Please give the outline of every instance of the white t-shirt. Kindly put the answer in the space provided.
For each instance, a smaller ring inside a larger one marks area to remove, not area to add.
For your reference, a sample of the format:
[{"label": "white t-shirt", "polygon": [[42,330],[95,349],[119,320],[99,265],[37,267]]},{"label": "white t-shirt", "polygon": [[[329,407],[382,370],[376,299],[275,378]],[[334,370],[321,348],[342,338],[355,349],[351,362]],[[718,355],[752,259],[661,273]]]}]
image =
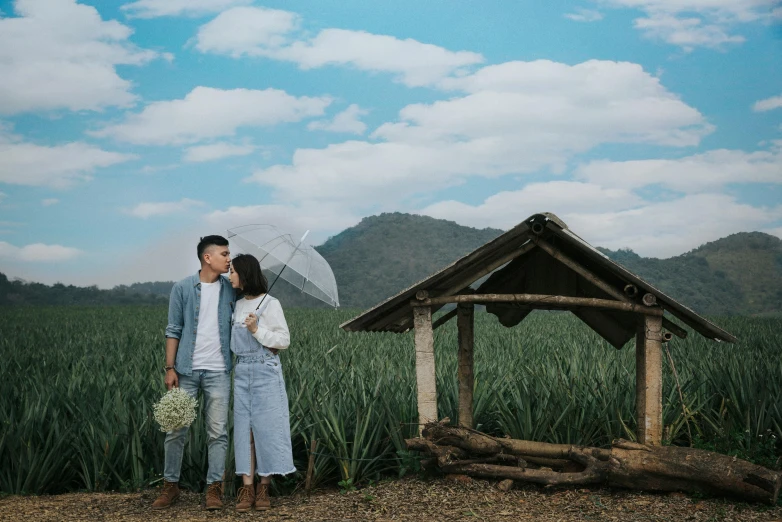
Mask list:
[{"label": "white t-shirt", "polygon": [[220,292],[220,281],[212,283],[201,282],[201,294],[195,347],[193,357],[193,370],[225,371],[225,363],[221,348],[218,320],[218,308]]},{"label": "white t-shirt", "polygon": [[[262,305],[263,310],[258,320],[258,328],[252,335],[259,343],[268,348],[279,349],[287,349],[290,344],[289,331],[280,302],[271,296],[267,296]],[[256,309],[263,299],[263,295],[251,300],[244,298],[237,301],[233,318],[234,324],[244,327],[244,321],[250,313],[257,315]]]}]

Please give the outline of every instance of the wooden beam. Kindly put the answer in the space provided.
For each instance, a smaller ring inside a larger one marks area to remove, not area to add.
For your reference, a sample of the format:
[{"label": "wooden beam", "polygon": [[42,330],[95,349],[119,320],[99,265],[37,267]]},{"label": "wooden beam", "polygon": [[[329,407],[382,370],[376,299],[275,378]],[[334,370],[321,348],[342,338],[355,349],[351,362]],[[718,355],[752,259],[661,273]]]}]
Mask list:
[{"label": "wooden beam", "polygon": [[474,377],[474,304],[458,304],[457,309],[458,349],[458,423],[460,427],[473,428],[473,399]]},{"label": "wooden beam", "polygon": [[627,302],[633,302],[623,292],[613,287],[579,263],[575,261],[559,250],[537,236],[533,240],[537,246],[563,264],[618,301]]},{"label": "wooden beam", "polygon": [[435,330],[452,319],[457,316],[457,308],[455,308],[448,312],[436,320],[433,324],[433,330]]},{"label": "wooden beam", "polygon": [[662,441],[663,426],[662,411],[662,317],[647,315],[641,319],[636,337],[636,397],[637,437],[639,443],[649,445],[660,445]]},{"label": "wooden beam", "polygon": [[461,280],[457,283],[453,283],[442,292],[436,292],[442,295],[451,295],[462,290],[481,278],[489,274],[498,268],[518,257],[525,254],[537,246],[531,240],[523,245],[511,251],[490,263],[479,271],[471,274],[466,278]]},{"label": "wooden beam", "polygon": [[526,304],[535,309],[567,309],[584,307],[588,308],[609,309],[658,316],[662,316],[663,310],[658,307],[648,307],[643,305],[603,299],[536,294],[475,294],[471,295],[444,296],[410,301],[412,307],[426,307],[437,306],[449,303],[487,303],[502,302]]},{"label": "wooden beam", "polygon": [[417,398],[419,422],[419,432],[427,422],[437,422],[437,400],[435,366],[433,334],[431,315],[431,307],[427,306],[413,307],[413,319],[415,331],[414,337],[415,341]]},{"label": "wooden beam", "polygon": [[686,338],[688,334],[687,331],[667,318],[663,316],[662,322],[662,326],[669,331],[678,337],[684,339]]}]

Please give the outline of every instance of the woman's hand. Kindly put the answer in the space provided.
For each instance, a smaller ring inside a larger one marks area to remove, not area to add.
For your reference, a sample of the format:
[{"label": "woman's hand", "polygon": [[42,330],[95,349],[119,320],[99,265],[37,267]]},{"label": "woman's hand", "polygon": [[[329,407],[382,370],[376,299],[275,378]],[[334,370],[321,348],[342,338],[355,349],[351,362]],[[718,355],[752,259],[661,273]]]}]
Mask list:
[{"label": "woman's hand", "polygon": [[258,326],[258,319],[256,315],[252,313],[247,316],[244,323],[247,328],[251,333],[256,333]]}]

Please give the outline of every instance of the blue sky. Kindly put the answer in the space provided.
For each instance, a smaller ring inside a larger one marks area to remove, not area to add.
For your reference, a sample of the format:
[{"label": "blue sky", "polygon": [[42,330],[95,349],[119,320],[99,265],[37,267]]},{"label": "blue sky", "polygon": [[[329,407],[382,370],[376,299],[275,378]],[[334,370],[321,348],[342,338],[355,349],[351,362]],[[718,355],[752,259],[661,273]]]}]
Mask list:
[{"label": "blue sky", "polygon": [[308,229],[314,245],[369,215],[392,211],[420,213],[476,227],[510,228],[534,212],[552,211],[592,245],[631,248],[644,256],[669,257],[735,232],[760,230],[782,237],[782,3],[777,0],[600,0],[533,2],[358,1],[146,0],[124,3],[59,0],[0,1],[0,272],[29,280],[107,286],[128,282],[179,279],[198,266],[194,252],[197,237],[246,223],[272,223],[297,235]]}]

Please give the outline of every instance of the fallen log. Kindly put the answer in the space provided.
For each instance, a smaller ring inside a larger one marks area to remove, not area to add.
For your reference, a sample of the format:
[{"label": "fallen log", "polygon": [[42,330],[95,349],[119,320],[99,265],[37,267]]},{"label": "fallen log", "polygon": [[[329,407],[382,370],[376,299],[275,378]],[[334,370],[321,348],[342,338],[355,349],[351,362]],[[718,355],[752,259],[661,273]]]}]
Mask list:
[{"label": "fallen log", "polygon": [[[644,490],[696,492],[719,496],[729,496],[755,502],[776,503],[782,483],[782,473],[737,458],[697,449],[671,446],[649,446],[618,439],[613,442],[611,449],[605,449],[492,437],[468,428],[449,426],[444,423],[428,423],[422,433],[423,438],[406,440],[407,447],[435,456],[437,466],[442,472],[486,478],[507,479],[553,486],[565,486],[597,484]],[[551,468],[532,469],[536,462],[553,462],[560,471]]]}]

